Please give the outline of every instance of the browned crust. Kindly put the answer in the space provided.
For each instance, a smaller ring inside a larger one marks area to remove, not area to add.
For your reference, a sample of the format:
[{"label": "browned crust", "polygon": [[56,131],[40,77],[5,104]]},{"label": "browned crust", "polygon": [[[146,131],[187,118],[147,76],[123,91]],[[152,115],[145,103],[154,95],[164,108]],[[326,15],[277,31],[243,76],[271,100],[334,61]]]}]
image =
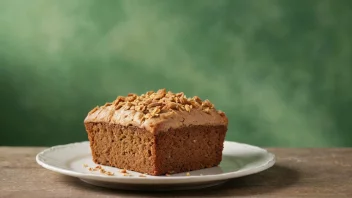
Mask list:
[{"label": "browned crust", "polygon": [[119,125],[103,123],[86,123],[85,125],[89,141],[93,159],[94,162],[98,164],[136,171],[152,175],[154,174],[156,157],[155,150],[155,136],[144,129],[132,126],[127,126],[129,127]]},{"label": "browned crust", "polygon": [[85,125],[89,140],[94,163],[135,171],[152,175],[161,175],[169,173],[176,173],[183,172],[216,166],[221,162],[222,156],[223,144],[227,129],[227,127],[222,125],[216,126],[191,126],[175,129],[170,129],[156,135],[148,132],[144,129],[133,126],[123,126],[114,124],[102,123],[86,123]]},{"label": "browned crust", "polygon": [[166,132],[160,133],[156,136],[155,148],[156,152],[156,174],[159,175],[184,172],[217,166],[221,162],[222,158],[223,144],[227,130],[226,126],[221,125],[217,126],[192,126],[176,129],[170,129]]}]

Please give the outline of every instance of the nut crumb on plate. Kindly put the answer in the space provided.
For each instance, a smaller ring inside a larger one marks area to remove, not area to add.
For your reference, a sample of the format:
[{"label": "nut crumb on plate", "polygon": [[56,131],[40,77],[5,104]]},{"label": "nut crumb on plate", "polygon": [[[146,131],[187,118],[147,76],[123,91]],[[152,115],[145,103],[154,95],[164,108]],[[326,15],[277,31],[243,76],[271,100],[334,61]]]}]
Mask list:
[{"label": "nut crumb on plate", "polygon": [[109,172],[104,173],[109,176],[113,176],[115,174],[113,172],[107,171]]},{"label": "nut crumb on plate", "polygon": [[[113,172],[107,171],[99,165],[94,168],[90,167],[87,169],[90,171],[98,171],[98,169],[100,173],[110,176],[113,176],[114,174]],[[88,167],[88,165],[86,164],[82,165],[85,167]]]}]

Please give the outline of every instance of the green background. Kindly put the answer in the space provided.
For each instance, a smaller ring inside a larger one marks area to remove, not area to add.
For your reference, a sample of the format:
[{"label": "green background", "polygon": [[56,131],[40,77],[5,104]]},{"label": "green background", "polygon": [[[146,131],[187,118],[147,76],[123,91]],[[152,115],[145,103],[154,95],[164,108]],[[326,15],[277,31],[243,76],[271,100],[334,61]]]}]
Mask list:
[{"label": "green background", "polygon": [[183,91],[188,96],[198,95],[203,99],[207,98],[228,115],[230,124],[227,139],[261,146],[310,147],[352,146],[352,1],[332,0],[142,0],[0,0],[0,46],[1,124],[0,145],[52,145],[87,140],[82,120],[92,108],[131,92],[140,94],[149,90],[156,90],[164,87],[175,92]]}]

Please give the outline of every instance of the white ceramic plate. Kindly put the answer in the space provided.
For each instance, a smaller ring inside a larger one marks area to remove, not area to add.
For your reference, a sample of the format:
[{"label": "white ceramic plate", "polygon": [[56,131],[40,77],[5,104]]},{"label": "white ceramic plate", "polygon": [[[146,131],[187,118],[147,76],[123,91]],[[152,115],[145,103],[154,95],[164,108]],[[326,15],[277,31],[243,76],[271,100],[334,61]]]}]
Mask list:
[{"label": "white ceramic plate", "polygon": [[170,176],[154,176],[144,175],[147,177],[140,177],[140,173],[128,171],[131,176],[124,176],[120,171],[120,169],[106,166],[101,166],[107,171],[114,172],[113,176],[104,175],[98,171],[89,171],[85,164],[93,168],[97,166],[92,160],[90,147],[88,140],[87,142],[75,143],[51,147],[37,154],[36,159],[37,163],[47,169],[63,174],[79,178],[83,181],[94,185],[112,188],[140,190],[168,190],[189,189],[209,187],[223,183],[229,179],[254,174],[269,168],[275,164],[275,156],[263,149],[250,145],[233,142],[225,141],[223,153],[223,159],[221,163],[218,167],[209,168],[195,171],[191,171],[188,177],[186,173],[174,174]]}]

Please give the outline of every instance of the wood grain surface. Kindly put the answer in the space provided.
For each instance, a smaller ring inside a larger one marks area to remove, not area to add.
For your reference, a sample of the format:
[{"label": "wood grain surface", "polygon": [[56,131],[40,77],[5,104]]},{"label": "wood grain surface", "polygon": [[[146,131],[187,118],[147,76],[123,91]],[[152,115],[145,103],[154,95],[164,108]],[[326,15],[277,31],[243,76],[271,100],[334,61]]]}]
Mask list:
[{"label": "wood grain surface", "polygon": [[220,186],[199,190],[164,192],[144,192],[113,190],[97,187],[86,184],[75,178],[58,174],[40,167],[35,161],[35,155],[45,148],[23,147],[0,147],[0,197],[74,197],[95,198],[102,197],[106,198],[111,197],[335,197],[352,197],[352,148],[312,149],[272,148],[268,149],[277,156],[277,162],[275,166],[261,173],[231,180]]}]

